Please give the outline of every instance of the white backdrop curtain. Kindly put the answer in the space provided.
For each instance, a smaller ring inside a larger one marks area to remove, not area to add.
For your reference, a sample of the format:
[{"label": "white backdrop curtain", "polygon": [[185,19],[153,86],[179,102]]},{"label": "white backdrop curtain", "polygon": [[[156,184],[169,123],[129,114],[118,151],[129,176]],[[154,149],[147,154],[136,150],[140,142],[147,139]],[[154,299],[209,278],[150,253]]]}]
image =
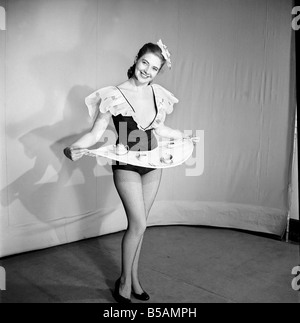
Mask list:
[{"label": "white backdrop curtain", "polygon": [[[112,173],[109,165],[98,165],[96,159],[87,156],[75,164],[63,157],[62,150],[92,126],[83,99],[98,88],[117,84],[126,79],[127,69],[131,66],[139,48],[146,42],[156,42],[161,38],[172,53],[173,67],[171,71],[165,70],[156,81],[174,93],[180,101],[165,123],[169,126],[183,130],[198,131],[202,139],[189,163],[164,171],[161,187],[149,219],[149,225],[185,224],[229,227],[281,235],[285,229],[288,210],[288,189],[292,152],[293,125],[295,106],[295,85],[291,21],[292,0],[40,0],[0,0],[0,5],[6,9],[6,31],[0,31],[0,122],[1,126],[0,143],[1,162],[0,167],[1,212],[0,217],[0,257],[31,250],[39,249],[122,230],[126,227],[126,217],[112,181]],[[112,123],[107,131],[113,133]],[[107,142],[114,140],[107,134]]]}]

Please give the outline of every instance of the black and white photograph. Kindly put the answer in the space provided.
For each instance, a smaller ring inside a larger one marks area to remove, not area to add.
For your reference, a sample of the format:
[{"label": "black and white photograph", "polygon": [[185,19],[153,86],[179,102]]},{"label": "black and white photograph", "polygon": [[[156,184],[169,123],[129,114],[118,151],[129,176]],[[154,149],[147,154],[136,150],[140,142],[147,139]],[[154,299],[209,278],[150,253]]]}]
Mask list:
[{"label": "black and white photograph", "polygon": [[200,319],[201,312],[197,304],[238,303],[300,303],[300,283],[297,112],[297,61],[296,40],[300,31],[300,8],[294,0],[0,0],[0,304],[17,303],[91,303],[99,304],[98,319],[114,318],[127,319],[165,318]]}]

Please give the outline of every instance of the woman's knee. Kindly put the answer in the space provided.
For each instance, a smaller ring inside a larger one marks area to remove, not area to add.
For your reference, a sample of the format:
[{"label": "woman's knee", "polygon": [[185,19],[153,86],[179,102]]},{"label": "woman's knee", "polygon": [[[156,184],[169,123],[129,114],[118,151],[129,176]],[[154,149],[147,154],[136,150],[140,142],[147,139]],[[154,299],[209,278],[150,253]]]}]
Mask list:
[{"label": "woman's knee", "polygon": [[142,236],[146,230],[147,226],[147,225],[146,221],[140,220],[142,221],[133,221],[129,222],[128,230],[132,232],[134,235],[138,236]]}]

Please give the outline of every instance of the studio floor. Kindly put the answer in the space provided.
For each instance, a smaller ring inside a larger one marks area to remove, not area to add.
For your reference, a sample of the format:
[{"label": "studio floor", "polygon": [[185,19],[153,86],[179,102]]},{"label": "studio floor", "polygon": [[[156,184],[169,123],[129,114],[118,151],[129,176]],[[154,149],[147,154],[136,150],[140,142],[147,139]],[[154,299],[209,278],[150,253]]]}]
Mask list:
[{"label": "studio floor", "polygon": [[[299,245],[252,233],[220,228],[185,226],[148,227],[145,235],[140,264],[140,279],[144,288],[151,296],[149,303],[299,303],[299,293],[292,288],[292,268],[299,265]],[[30,252],[1,259],[0,264],[6,271],[6,291],[0,291],[0,302],[5,303],[115,303],[112,294],[115,280],[119,277],[120,263],[120,248],[123,232],[108,235],[42,250]],[[135,303],[140,302],[132,298]]]}]

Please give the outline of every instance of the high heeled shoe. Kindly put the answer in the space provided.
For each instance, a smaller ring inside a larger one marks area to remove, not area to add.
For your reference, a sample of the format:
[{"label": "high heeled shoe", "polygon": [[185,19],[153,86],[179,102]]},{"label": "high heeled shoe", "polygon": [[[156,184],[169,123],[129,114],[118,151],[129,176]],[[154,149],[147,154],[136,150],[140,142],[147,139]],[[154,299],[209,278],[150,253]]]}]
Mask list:
[{"label": "high heeled shoe", "polygon": [[115,285],[115,289],[113,293],[113,295],[115,299],[118,303],[127,304],[131,303],[131,299],[124,297],[120,295],[119,290],[121,278],[120,278],[116,281]]},{"label": "high heeled shoe", "polygon": [[149,294],[144,291],[142,292],[144,293],[140,294],[135,293],[132,289],[132,295],[137,299],[143,301],[148,301],[150,298]]}]

